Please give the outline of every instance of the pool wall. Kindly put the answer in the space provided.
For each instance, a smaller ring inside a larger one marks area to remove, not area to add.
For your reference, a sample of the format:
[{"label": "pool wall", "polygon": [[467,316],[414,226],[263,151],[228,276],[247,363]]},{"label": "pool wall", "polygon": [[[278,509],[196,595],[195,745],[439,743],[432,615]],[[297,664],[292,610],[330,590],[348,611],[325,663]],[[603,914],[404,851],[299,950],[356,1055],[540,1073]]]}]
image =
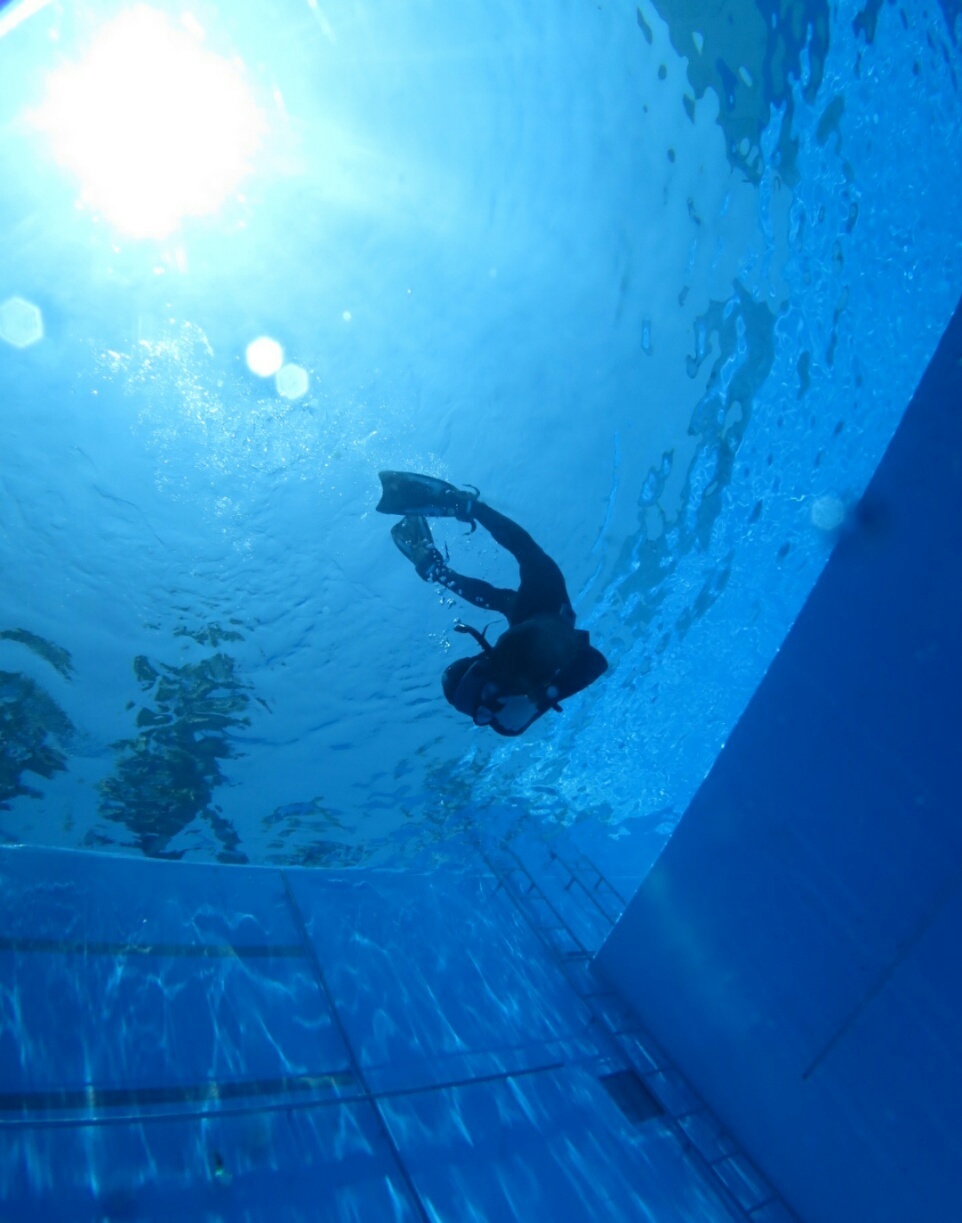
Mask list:
[{"label": "pool wall", "polygon": [[957,1158],[962,1140],[962,1028],[962,845],[958,793],[959,692],[962,688],[962,518],[958,499],[962,469],[962,313],[958,310],[866,495],[794,627],[673,838],[602,951],[598,964],[805,1219],[836,1223],[862,1218],[884,1223],[962,1217]]}]

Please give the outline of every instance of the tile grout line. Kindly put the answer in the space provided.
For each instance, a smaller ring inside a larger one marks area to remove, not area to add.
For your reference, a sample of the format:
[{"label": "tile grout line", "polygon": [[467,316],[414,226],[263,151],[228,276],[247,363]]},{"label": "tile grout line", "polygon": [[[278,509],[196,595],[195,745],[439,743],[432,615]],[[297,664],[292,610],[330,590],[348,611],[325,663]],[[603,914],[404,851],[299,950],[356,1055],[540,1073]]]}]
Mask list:
[{"label": "tile grout line", "polygon": [[327,983],[321,964],[309,935],[304,917],[291,887],[286,870],[280,868],[279,873],[292,914],[294,922],[311,963],[315,977],[329,1009],[348,1056],[352,1071],[363,1090],[366,1099],[370,1102],[386,1143],[409,1195],[414,1209],[423,1223],[430,1223],[428,1213],[384,1117],[377,1099],[370,1091],[344,1024]]},{"label": "tile grout line", "polygon": [[304,947],[284,944],[240,945],[226,944],[134,943],[0,937],[0,953],[81,955],[85,956],[137,956],[162,958],[265,959],[305,958]]},{"label": "tile grout line", "polygon": [[910,935],[900,942],[895,952],[881,972],[815,1055],[802,1074],[802,1080],[808,1080],[858,1022],[861,1017],[878,996],[884,991],[903,963],[925,935],[962,885],[962,871],[956,870]]},{"label": "tile grout line", "polygon": [[[578,937],[574,934],[554,903],[550,900],[533,876],[531,872],[514,851],[506,850],[517,864],[513,869],[518,870],[526,876],[530,884],[529,894],[534,890],[557,920],[560,926],[571,938],[582,954],[590,958],[591,954]],[[501,873],[486,853],[482,855],[483,859],[498,881],[499,885],[503,887],[521,913],[526,922],[539,939],[547,948],[551,957],[555,960],[555,950],[548,941],[543,938],[539,927],[535,925],[531,917],[515,895],[513,890],[504,880]]]},{"label": "tile grout line", "polygon": [[[294,1109],[298,1111],[348,1104],[369,1104],[416,1215],[424,1223],[431,1218],[392,1134],[380,1102],[391,1098],[425,1094],[553,1071],[572,1064],[571,1060],[414,1087],[374,1091],[369,1085],[329,986],[286,869],[276,868],[300,943],[239,947],[224,944],[168,944],[84,943],[55,940],[0,939],[0,952],[46,952],[143,956],[225,958],[295,958],[307,960],[346,1054],[351,1075],[359,1090],[320,1098],[280,1099],[281,1091],[318,1090],[312,1080],[328,1079],[336,1088],[337,1071],[296,1077],[286,1080],[260,1080],[224,1085],[227,1099],[232,1086],[238,1089],[233,1098],[271,1094],[272,1100],[213,1110],[199,1108],[155,1113],[139,1111],[129,1116],[48,1116],[0,1118],[0,1133],[16,1128],[97,1127],[194,1119],[201,1120]],[[592,1018],[589,1039],[598,1060],[614,1058],[625,1063],[644,1082],[648,1073],[638,1070],[622,1032],[611,1031],[600,1004],[606,996],[620,997],[616,991],[582,994],[568,971],[568,959],[591,963],[596,955],[587,949],[516,851],[502,843],[489,853],[478,843],[474,848],[574,994]],[[759,1212],[778,1202],[791,1220],[796,1218],[780,1195],[732,1137],[733,1149],[713,1162],[696,1145],[679,1122],[688,1114],[671,1110],[663,1103],[664,1119],[680,1148],[736,1219],[749,1223]],[[769,1194],[749,1207],[743,1206],[714,1165],[741,1161]],[[581,912],[594,906],[610,931],[615,924],[591,889],[567,862],[552,850],[551,856],[569,876],[565,894],[577,884]],[[696,1112],[704,1111],[720,1126],[710,1108],[694,1093],[684,1076],[658,1051],[661,1063],[650,1073],[673,1072],[698,1105]],[[209,1091],[212,1099],[218,1098],[218,1083],[186,1085],[183,1104]],[[579,951],[567,955],[544,933],[562,929]],[[595,889],[603,885],[623,904],[621,896],[585,854],[582,861],[599,877]],[[559,925],[540,925],[536,905],[543,904]],[[130,1099],[135,1108],[159,1102]],[[649,1034],[641,1027],[638,1034],[644,1041]]]},{"label": "tile grout line", "polygon": [[[588,887],[568,862],[552,849],[551,856],[567,871],[571,878],[568,887],[576,883],[602,916],[606,923],[612,928],[616,922],[605,910],[595,894],[595,890]],[[590,859],[583,855],[584,859],[598,876],[599,882],[603,882],[624,907],[626,903]]]},{"label": "tile grout line", "polygon": [[[710,1162],[698,1149],[685,1132],[674,1114],[662,1103],[664,1120],[683,1153],[697,1169],[703,1180],[713,1188],[732,1217],[746,1223],[751,1223],[751,1214],[737,1199]],[[549,954],[555,964],[568,980],[558,953],[542,935],[527,912],[524,901],[528,895],[535,894],[547,905],[569,935],[579,947],[583,945],[539,885],[531,872],[514,851],[505,849],[530,882],[531,887],[525,895],[516,895],[514,890],[505,883],[501,873],[487,854],[482,852],[483,860]],[[605,1029],[603,1016],[590,1003],[591,995],[584,997],[578,995],[572,983],[572,988],[599,1026],[598,1035],[604,1037],[604,1041],[599,1043],[599,1054],[605,1045],[611,1045],[634,1072],[638,1072],[619,1036]],[[589,898],[590,893],[561,858],[554,854],[556,860],[560,862]],[[612,929],[615,923],[596,902],[596,906]],[[744,1152],[736,1145],[736,1150],[725,1155],[723,1159],[729,1159],[736,1151],[744,1157]],[[774,1196],[773,1200],[781,1200],[766,1180],[765,1185]],[[710,1113],[703,1101],[692,1092],[693,1097],[700,1101],[701,1109]],[[586,952],[589,961],[595,958],[590,952]],[[680,1075],[674,1066],[668,1065],[671,1070]],[[656,1072],[663,1072],[666,1067],[659,1067]],[[642,1082],[647,1076],[638,1074]]]},{"label": "tile grout line", "polygon": [[364,1102],[375,1103],[380,1100],[422,1095],[554,1072],[565,1067],[569,1062],[550,1062],[542,1065],[496,1072],[463,1079],[452,1079],[424,1086],[387,1088],[376,1092],[369,1090],[359,1077],[360,1089],[350,1093],[313,1099],[279,1098],[275,1096],[269,1103],[253,1104],[216,1111],[197,1109],[182,1111],[63,1117],[38,1116],[34,1118],[0,1118],[0,1130],[88,1127],[107,1127],[115,1125],[144,1124],[191,1120],[207,1120],[259,1114],[265,1112],[308,1110]]}]

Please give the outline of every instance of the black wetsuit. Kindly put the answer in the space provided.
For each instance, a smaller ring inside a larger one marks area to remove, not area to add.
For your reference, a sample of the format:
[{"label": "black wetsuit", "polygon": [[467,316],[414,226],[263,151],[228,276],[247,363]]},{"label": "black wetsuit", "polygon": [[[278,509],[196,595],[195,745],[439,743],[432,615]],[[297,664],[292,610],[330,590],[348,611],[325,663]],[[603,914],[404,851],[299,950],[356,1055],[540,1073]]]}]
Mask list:
[{"label": "black wetsuit", "polygon": [[575,616],[560,568],[521,526],[489,506],[476,501],[471,508],[472,518],[487,529],[495,541],[512,553],[520,568],[520,580],[518,590],[496,587],[481,579],[467,577],[452,570],[435,547],[431,549],[429,563],[417,565],[420,576],[443,586],[480,609],[496,611],[507,618],[509,627],[492,647],[477,630],[459,624],[458,631],[470,633],[482,647],[482,654],[457,660],[446,669],[442,681],[446,698],[456,708],[472,717],[477,725],[487,725],[503,736],[518,736],[549,709],[562,710],[559,701],[586,687],[606,670],[606,660],[589,642],[589,633],[574,628]]},{"label": "black wetsuit", "polygon": [[[455,630],[472,636],[481,647],[481,654],[459,659],[447,667],[442,678],[445,697],[455,708],[503,735],[519,735],[551,708],[561,712],[560,701],[590,685],[608,668],[604,656],[590,644],[588,632],[574,628],[575,616],[561,570],[522,527],[481,501],[477,488],[460,489],[438,477],[394,470],[378,472],[383,492],[376,508],[379,513],[402,515],[391,531],[392,538],[423,580],[439,584],[480,609],[494,611],[508,619],[508,627],[492,645],[479,630],[458,622]],[[512,553],[520,568],[518,590],[497,587],[481,579],[464,576],[451,569],[433,541],[428,519],[437,517],[454,518],[473,526],[480,521],[496,542]]]},{"label": "black wetsuit", "polygon": [[450,569],[438,551],[428,578],[479,608],[494,611],[506,617],[511,627],[539,615],[558,615],[573,625],[575,618],[561,570],[525,530],[509,518],[483,503],[475,502],[472,508],[473,517],[490,533],[495,542],[510,551],[518,563],[520,571],[519,590],[499,588],[481,579],[464,576]]}]

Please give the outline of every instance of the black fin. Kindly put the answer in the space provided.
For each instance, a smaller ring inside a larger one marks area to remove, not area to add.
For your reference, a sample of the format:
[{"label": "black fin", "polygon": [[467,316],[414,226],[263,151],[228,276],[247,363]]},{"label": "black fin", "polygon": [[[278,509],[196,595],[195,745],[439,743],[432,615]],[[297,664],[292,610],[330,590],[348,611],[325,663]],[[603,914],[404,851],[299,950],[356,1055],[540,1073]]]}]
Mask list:
[{"label": "black fin", "polygon": [[474,523],[472,512],[473,506],[478,497],[477,489],[466,492],[445,481],[418,473],[385,471],[378,473],[382,486],[382,495],[376,509],[380,513],[434,517],[453,517],[465,522]]}]

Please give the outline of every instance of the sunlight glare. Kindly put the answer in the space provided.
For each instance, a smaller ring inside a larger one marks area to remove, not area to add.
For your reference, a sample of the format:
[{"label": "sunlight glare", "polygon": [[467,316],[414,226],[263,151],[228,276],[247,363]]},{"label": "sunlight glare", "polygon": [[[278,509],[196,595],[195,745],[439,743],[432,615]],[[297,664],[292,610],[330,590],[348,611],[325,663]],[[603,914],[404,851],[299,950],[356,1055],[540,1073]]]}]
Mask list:
[{"label": "sunlight glare", "polygon": [[277,341],[267,336],[261,336],[248,345],[246,351],[246,361],[249,369],[256,375],[262,377],[269,377],[275,375],[282,367],[284,358],[283,349]]},{"label": "sunlight glare", "polygon": [[176,229],[183,218],[213,213],[244,176],[262,135],[263,119],[252,98],[241,68],[201,47],[198,38],[203,32],[195,21],[186,33],[154,9],[138,4],[103,29],[82,62],[65,66],[50,77],[46,99],[36,119],[49,136],[57,161],[80,178],[84,202],[125,233],[135,237],[164,237]]}]

